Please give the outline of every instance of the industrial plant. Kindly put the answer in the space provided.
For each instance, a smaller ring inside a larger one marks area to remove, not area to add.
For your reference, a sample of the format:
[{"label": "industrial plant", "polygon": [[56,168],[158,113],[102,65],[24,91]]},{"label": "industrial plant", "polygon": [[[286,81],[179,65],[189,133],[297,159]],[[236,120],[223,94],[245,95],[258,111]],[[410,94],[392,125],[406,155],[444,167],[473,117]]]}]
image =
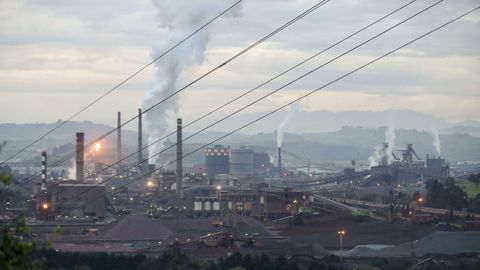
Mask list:
[{"label": "industrial plant", "polygon": [[[162,164],[153,162],[159,155],[152,155],[144,141],[142,112],[139,108],[137,136],[136,151],[132,154],[124,156],[121,121],[121,112],[117,114],[118,124],[114,146],[104,150],[101,141],[85,143],[85,133],[81,131],[74,134],[75,150],[71,178],[49,169],[48,149],[41,152],[41,175],[23,188],[30,194],[26,209],[13,208],[5,209],[11,216],[21,210],[29,217],[28,222],[40,242],[49,239],[57,226],[65,226],[63,233],[51,243],[57,250],[78,252],[97,250],[108,245],[106,252],[159,254],[174,245],[188,253],[215,251],[211,256],[223,256],[232,249],[244,253],[260,252],[274,256],[278,253],[278,246],[289,245],[288,254],[303,254],[319,258],[330,253],[350,259],[359,256],[389,256],[388,250],[410,241],[418,241],[437,231],[436,225],[460,226],[465,231],[477,231],[479,214],[445,208],[426,207],[425,202],[428,198],[430,181],[447,182],[454,174],[448,161],[440,156],[433,157],[425,153],[418,154],[413,144],[393,148],[389,143],[378,142],[381,146],[373,149],[369,163],[353,160],[336,169],[318,170],[315,160],[305,157],[309,163],[299,166],[286,145],[267,148],[251,145],[206,144],[197,149],[200,159],[183,163],[192,146],[184,141],[182,119],[176,119],[175,143],[165,144],[165,149],[172,149],[162,154],[172,162]],[[362,234],[363,226],[370,226],[379,232],[377,240],[367,240]],[[405,255],[429,253],[429,249],[417,250],[413,247],[402,251]],[[335,230],[348,231],[340,245],[335,239]],[[380,243],[385,247],[380,250],[368,245]],[[272,141],[278,140],[278,130],[272,133]],[[477,233],[470,241],[478,241]],[[320,244],[323,248],[319,250],[313,247]],[[398,236],[387,237],[392,232]],[[467,248],[464,252],[476,251]]]},{"label": "industrial plant", "polygon": [[151,0],[147,1],[99,1],[92,5],[54,1],[5,1],[0,4],[0,93],[0,265],[0,270],[35,269],[241,270],[480,269],[480,125],[478,85],[478,46],[480,23],[478,2],[445,0],[425,1],[326,1],[179,1]]}]

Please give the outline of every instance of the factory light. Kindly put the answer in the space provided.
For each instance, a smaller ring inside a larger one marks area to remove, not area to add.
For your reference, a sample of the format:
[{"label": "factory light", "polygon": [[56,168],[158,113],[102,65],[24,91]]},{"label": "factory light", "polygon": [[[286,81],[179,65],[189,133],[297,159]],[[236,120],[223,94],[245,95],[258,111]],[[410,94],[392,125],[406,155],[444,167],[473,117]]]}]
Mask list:
[{"label": "factory light", "polygon": [[221,186],[219,185],[217,185],[216,189],[219,190],[221,190]]},{"label": "factory light", "polygon": [[48,203],[43,203],[42,206],[43,209],[46,210],[50,207],[49,206]]},{"label": "factory light", "polygon": [[97,152],[98,153],[101,149],[101,145],[98,141],[95,145],[95,152]]},{"label": "factory light", "polygon": [[148,187],[153,187],[154,185],[153,181],[148,181],[147,184]]}]

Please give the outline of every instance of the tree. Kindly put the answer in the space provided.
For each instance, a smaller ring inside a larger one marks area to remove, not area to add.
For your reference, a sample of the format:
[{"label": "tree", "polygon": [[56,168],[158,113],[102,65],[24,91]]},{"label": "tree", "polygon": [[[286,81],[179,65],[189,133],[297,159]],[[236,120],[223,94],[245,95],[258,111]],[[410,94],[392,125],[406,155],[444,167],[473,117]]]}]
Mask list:
[{"label": "tree", "polygon": [[446,207],[446,203],[443,199],[444,193],[444,189],[442,185],[435,179],[428,179],[426,183],[427,195],[426,204],[429,206],[433,207],[444,208]]},{"label": "tree", "polygon": [[439,208],[447,208],[451,210],[459,210],[468,206],[467,194],[459,187],[455,185],[455,182],[453,178],[446,179],[445,185],[440,184],[437,180],[430,179],[426,181],[427,195],[427,199],[426,204],[429,206]]},{"label": "tree", "polygon": [[[34,242],[27,240],[29,237],[29,230],[25,223],[25,217],[21,216],[13,220],[13,226],[5,221],[2,221],[0,231],[0,269],[5,270],[30,269],[40,269],[40,261],[31,259],[30,253],[34,250]],[[1,178],[2,185],[7,189],[10,184],[9,176],[2,175]]]}]

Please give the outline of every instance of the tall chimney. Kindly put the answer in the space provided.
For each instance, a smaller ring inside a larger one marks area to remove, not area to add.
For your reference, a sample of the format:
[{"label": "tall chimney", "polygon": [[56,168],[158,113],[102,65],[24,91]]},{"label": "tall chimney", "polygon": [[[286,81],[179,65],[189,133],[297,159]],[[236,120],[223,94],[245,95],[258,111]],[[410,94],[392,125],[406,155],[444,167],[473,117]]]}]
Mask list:
[{"label": "tall chimney", "polygon": [[278,147],[277,152],[277,163],[278,161],[277,165],[278,171],[281,177],[282,175],[282,167],[281,152],[281,147]]},{"label": "tall chimney", "polygon": [[47,152],[45,151],[44,150],[41,154],[42,158],[41,163],[41,177],[42,181],[41,185],[41,189],[46,189],[47,185]]},{"label": "tall chimney", "polygon": [[183,145],[182,138],[182,119],[178,117],[177,122],[177,134],[176,155],[176,195],[178,196],[182,196],[182,180],[183,176],[182,163],[182,143]]},{"label": "tall chimney", "polygon": [[122,157],[122,151],[121,134],[121,112],[118,112],[117,115],[117,160],[119,163]]},{"label": "tall chimney", "polygon": [[142,138],[143,134],[142,127],[142,110],[140,107],[138,110],[138,137],[137,156],[137,166],[141,172],[142,170],[143,172],[142,160],[143,162],[143,149],[142,151],[143,145]]},{"label": "tall chimney", "polygon": [[84,181],[84,133],[82,132],[77,132],[76,135],[76,180],[80,181]]}]

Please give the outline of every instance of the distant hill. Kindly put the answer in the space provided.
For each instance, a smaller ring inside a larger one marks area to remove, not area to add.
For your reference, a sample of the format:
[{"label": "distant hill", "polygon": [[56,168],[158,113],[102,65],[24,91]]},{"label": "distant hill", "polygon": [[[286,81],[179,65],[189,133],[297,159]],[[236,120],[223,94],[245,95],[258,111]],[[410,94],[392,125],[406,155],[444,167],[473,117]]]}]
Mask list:
[{"label": "distant hill", "polygon": [[444,129],[443,129],[439,132],[444,133],[451,133],[468,134],[468,135],[480,137],[480,126],[470,125],[454,125],[454,126]]},{"label": "distant hill", "polygon": [[[344,127],[339,131],[326,133],[308,134],[303,135],[307,140],[316,141],[328,144],[348,145],[358,147],[362,147],[371,149],[381,144],[385,139],[385,128],[370,129],[362,128]],[[464,134],[440,134],[441,155],[451,160],[480,160],[480,138]],[[396,136],[395,145],[397,149],[405,149],[406,145],[412,143],[416,151],[421,157],[425,157],[426,154],[437,155],[433,142],[432,133],[410,129],[400,129],[395,131]]]},{"label": "distant hill", "polygon": [[[468,134],[474,136],[480,136],[480,121],[469,121],[453,124],[441,118],[411,110],[387,110],[385,111],[356,111],[334,112],[328,111],[296,112],[292,115],[291,120],[286,126],[285,131],[291,133],[318,133],[338,131],[344,126],[375,128],[386,126],[392,126],[397,129],[415,129],[421,131],[431,131],[434,127],[442,133],[453,133]],[[51,123],[13,124],[0,124],[0,140],[32,140],[39,137],[55,127],[59,122]],[[86,133],[87,138],[96,137],[112,129],[113,127],[88,121],[81,122],[70,121],[48,136],[53,139],[68,140],[74,138],[75,132],[82,131]],[[244,136],[240,133],[246,134],[271,133],[278,128],[288,112],[280,111],[247,128],[231,136]],[[263,115],[267,112],[241,114],[233,117],[208,130],[212,132],[226,132],[236,129],[240,125],[251,121]],[[135,127],[128,126],[133,130],[124,129],[125,142],[130,139],[135,140],[136,136]],[[185,119],[186,123],[192,119]],[[189,133],[188,129],[184,132]]]},{"label": "distant hill", "polygon": [[[43,123],[21,124],[0,124],[0,140],[27,141],[36,139],[56,127],[62,121],[58,121],[53,123]],[[95,138],[100,136],[113,129],[113,127],[106,125],[98,124],[88,121],[81,122],[73,121],[69,121],[60,128],[51,133],[46,137],[55,140],[70,140],[75,141],[75,132],[84,132],[87,140]],[[126,140],[135,139],[137,135],[136,132],[124,129],[122,134]]]},{"label": "distant hill", "polygon": [[[441,118],[411,110],[388,110],[384,111],[355,111],[335,112],[327,111],[301,112],[296,112],[291,116],[291,120],[285,128],[286,131],[292,133],[313,133],[337,131],[344,126],[349,126],[369,128],[376,128],[384,126],[392,126],[399,129],[415,129],[421,131],[430,131],[435,128],[444,133],[469,133],[469,131],[476,133],[470,135],[477,135],[478,128],[480,128],[480,123],[475,121],[469,121],[460,123],[458,128],[453,124]],[[242,130],[243,133],[254,134],[261,132],[274,132],[289,112],[281,111],[269,116],[260,122],[253,125]],[[268,112],[260,112],[256,113],[247,113],[235,116],[221,124],[211,129],[218,131],[234,130],[240,124],[245,124],[267,113]]]},{"label": "distant hill", "polygon": [[[337,131],[331,132],[298,134],[286,133],[284,137],[283,149],[304,160],[311,159],[326,161],[327,160],[347,160],[354,159],[366,161],[373,152],[375,147],[380,146],[385,140],[385,127],[375,128],[363,128],[346,126]],[[441,151],[441,155],[451,161],[480,160],[480,138],[463,134],[440,134]],[[431,133],[412,129],[398,129],[394,131],[396,136],[395,145],[396,150],[405,149],[407,144],[411,143],[419,156],[425,158],[428,153],[431,156],[437,155],[433,142],[433,138]],[[268,151],[273,157],[277,146],[275,133],[260,133],[255,135],[246,135],[223,139],[219,142],[231,146],[245,145],[252,146],[257,149]],[[215,136],[208,136],[212,133],[206,133],[194,140],[198,143],[206,143],[211,139],[219,137],[226,133],[215,132]]]},{"label": "distant hill", "polygon": [[[443,119],[429,115],[407,110],[391,110],[382,112],[329,112],[325,111],[311,112],[296,112],[287,126],[284,138],[284,149],[301,159],[336,160],[348,160],[352,159],[367,160],[375,147],[381,145],[385,140],[385,127],[391,125],[395,127],[396,133],[396,148],[403,149],[407,143],[412,143],[418,154],[424,157],[428,152],[431,156],[436,154],[432,141],[431,131],[433,126],[440,130],[441,155],[452,161],[471,160],[480,160],[480,122],[474,121],[468,121],[456,124],[452,124]],[[288,112],[282,111],[258,123],[252,128],[231,135],[218,142],[228,145],[250,145],[269,152],[275,157],[276,141],[275,130]],[[46,140],[41,141],[18,158],[23,159],[28,158],[42,149],[49,149],[67,144],[73,144],[75,140],[75,133],[81,131],[86,133],[86,142],[112,130],[111,126],[93,123],[88,121],[82,122],[71,121],[47,136]],[[16,151],[55,127],[59,122],[54,123],[16,124],[0,124],[0,142],[7,141],[7,145],[0,154],[0,160],[12,154]],[[252,113],[240,115],[219,126],[188,139],[185,144],[197,144],[210,142],[243,124],[256,118],[263,113]],[[135,130],[122,129],[122,139],[124,146],[128,146],[132,149],[136,148],[137,134]],[[112,134],[108,138],[110,145],[114,148],[116,135]],[[193,132],[187,127],[184,131],[184,139]],[[148,141],[144,132],[144,143]]]}]

